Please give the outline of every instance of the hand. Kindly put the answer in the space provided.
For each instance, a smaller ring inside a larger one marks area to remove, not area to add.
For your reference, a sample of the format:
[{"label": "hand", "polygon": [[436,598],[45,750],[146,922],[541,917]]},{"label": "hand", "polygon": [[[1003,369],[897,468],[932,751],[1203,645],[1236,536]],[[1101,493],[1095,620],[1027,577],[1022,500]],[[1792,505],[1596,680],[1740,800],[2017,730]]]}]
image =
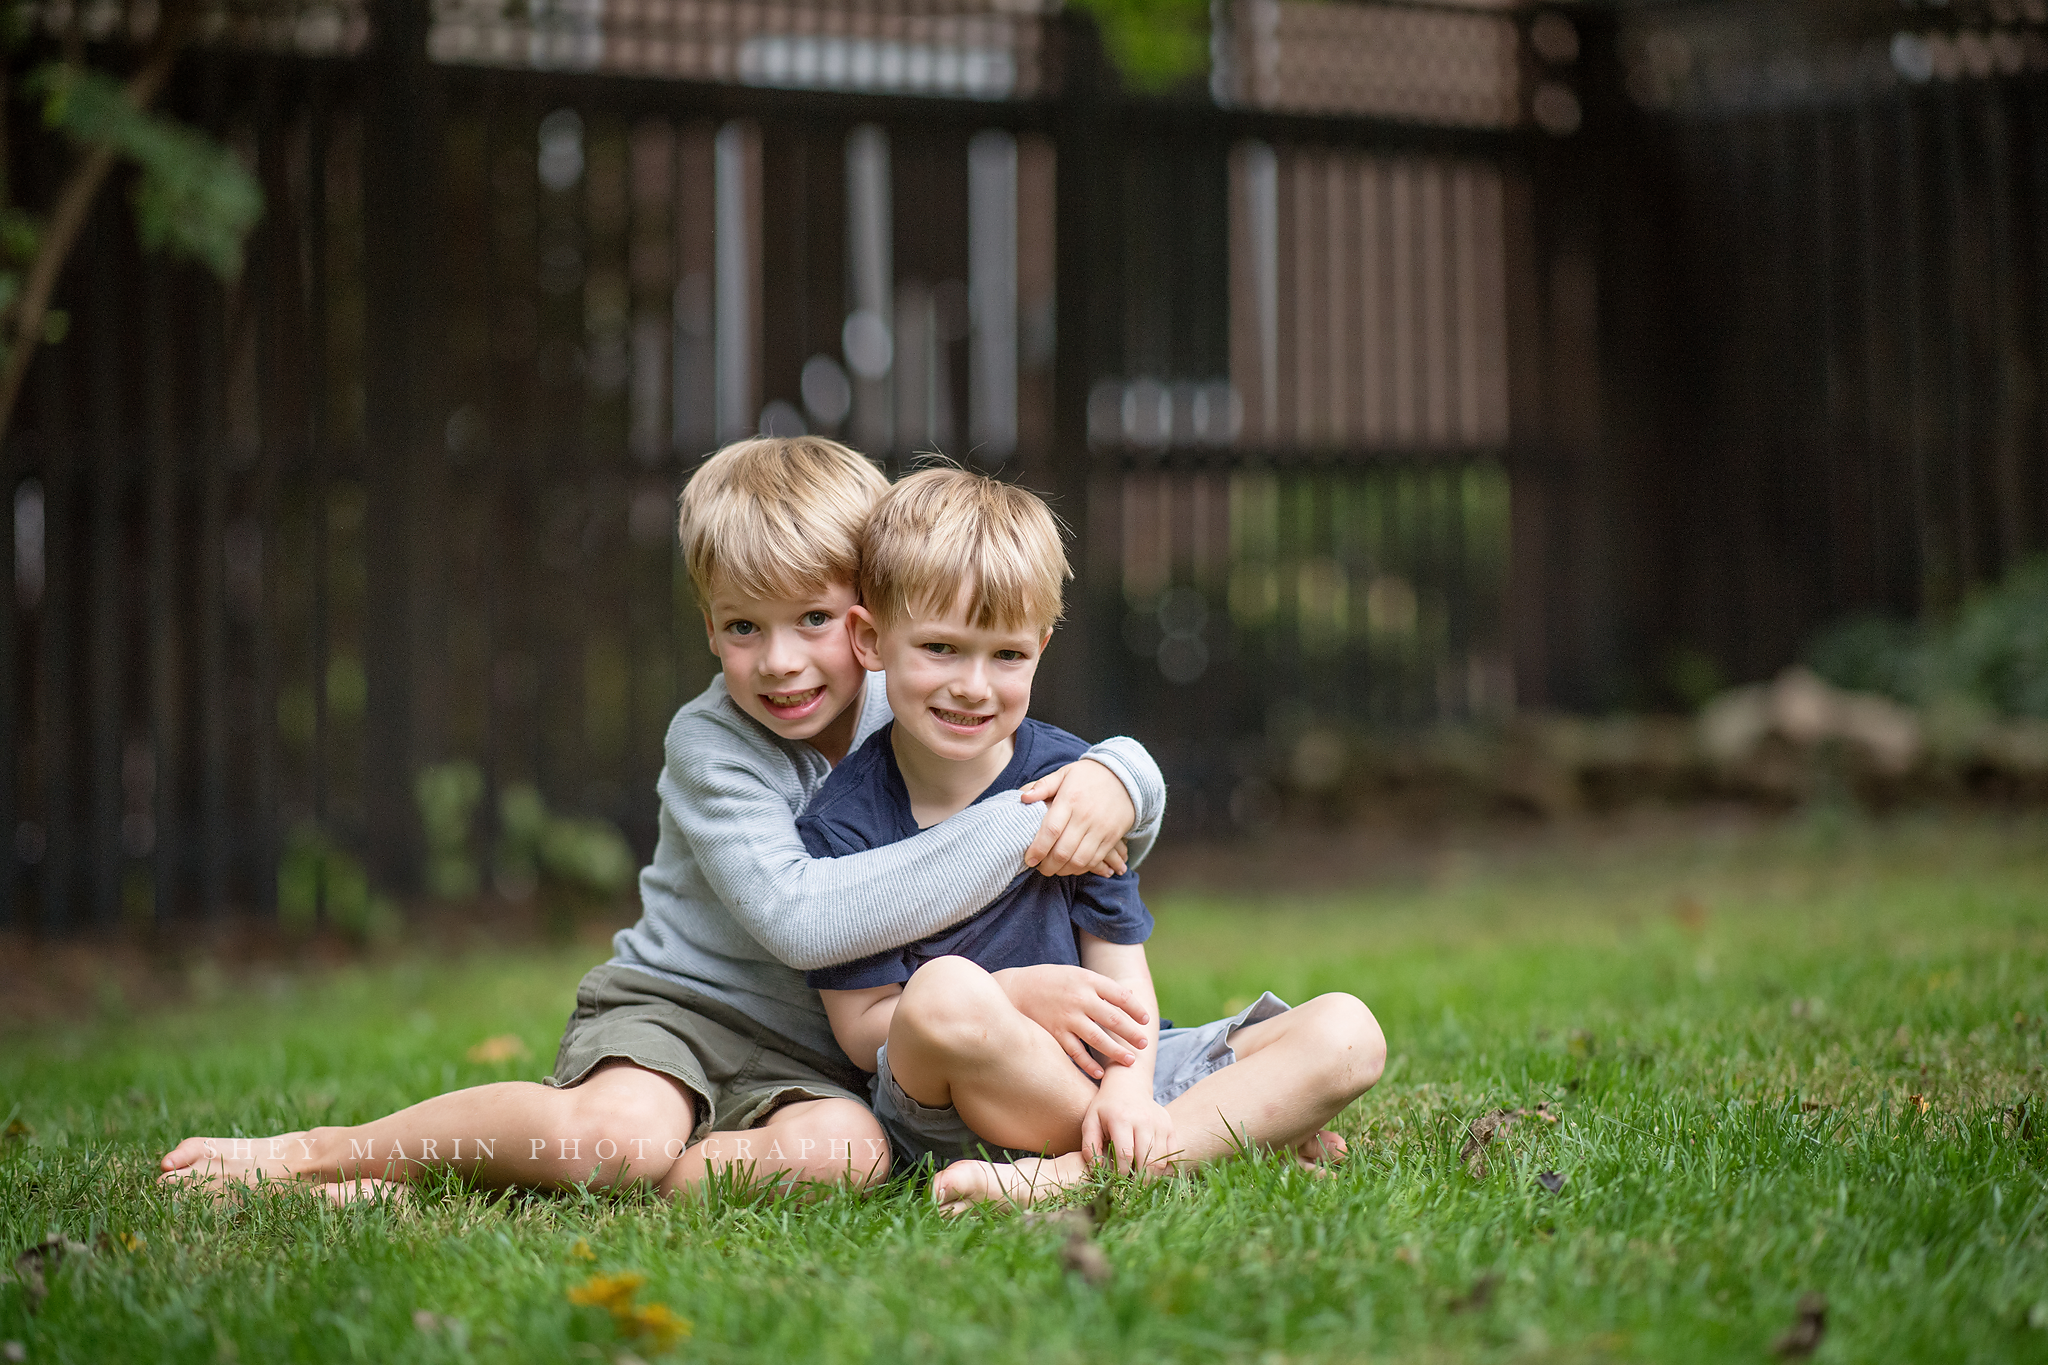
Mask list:
[{"label": "hand", "polygon": [[1136,811],[1121,780],[1107,767],[1085,757],[1023,787],[1023,803],[1048,802],[1039,833],[1024,855],[1024,863],[1050,877],[1091,872],[1101,875],[1119,875],[1128,869],[1125,837],[1136,824]]},{"label": "hand", "polygon": [[1105,1070],[1086,1049],[1092,1046],[1115,1065],[1130,1066],[1137,1060],[1133,1050],[1148,1047],[1150,1018],[1134,992],[1110,977],[1078,966],[1046,964],[1029,967],[1004,969],[992,975],[1017,1010],[1044,1028],[1091,1079],[1101,1082]]},{"label": "hand", "polygon": [[1176,1150],[1172,1120],[1166,1109],[1146,1095],[1126,1095],[1106,1087],[1100,1091],[1083,1119],[1081,1152],[1091,1167],[1110,1157],[1118,1173],[1128,1175],[1150,1170],[1164,1171]]}]

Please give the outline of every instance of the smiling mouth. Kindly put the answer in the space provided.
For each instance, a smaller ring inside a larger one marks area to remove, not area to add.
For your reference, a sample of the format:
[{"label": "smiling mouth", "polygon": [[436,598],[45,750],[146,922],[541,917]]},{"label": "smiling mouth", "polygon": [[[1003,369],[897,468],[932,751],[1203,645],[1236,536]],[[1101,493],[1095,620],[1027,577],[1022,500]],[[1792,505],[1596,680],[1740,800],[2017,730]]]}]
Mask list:
[{"label": "smiling mouth", "polygon": [[954,711],[935,707],[929,708],[932,714],[942,722],[955,728],[971,730],[980,728],[994,719],[994,714],[983,715]]},{"label": "smiling mouth", "polygon": [[798,692],[775,694],[760,694],[763,702],[772,712],[791,712],[800,711],[815,702],[827,690],[821,685],[813,688]]}]

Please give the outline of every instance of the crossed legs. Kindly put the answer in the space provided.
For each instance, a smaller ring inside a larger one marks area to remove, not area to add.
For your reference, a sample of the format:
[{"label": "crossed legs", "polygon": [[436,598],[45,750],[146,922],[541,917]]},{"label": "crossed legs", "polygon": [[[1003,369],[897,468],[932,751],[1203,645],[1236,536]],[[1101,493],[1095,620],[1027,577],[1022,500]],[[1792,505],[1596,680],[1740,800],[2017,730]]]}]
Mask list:
[{"label": "crossed legs", "polygon": [[177,1182],[292,1180],[313,1184],[337,1201],[439,1170],[452,1171],[486,1187],[564,1188],[579,1184],[607,1186],[643,1181],[672,1196],[694,1189],[714,1171],[740,1170],[756,1180],[870,1185],[886,1177],[889,1153],[878,1123],[864,1105],[840,1098],[786,1104],[755,1130],[710,1135],[694,1145],[684,1145],[694,1126],[695,1097],[668,1076],[612,1058],[575,1087],[557,1088],[529,1082],[501,1082],[443,1094],[362,1126],[317,1128],[258,1139],[188,1137],[162,1159],[163,1180]]},{"label": "crossed legs", "polygon": [[[902,1088],[922,1105],[956,1107],[966,1125],[996,1146],[1054,1154],[1014,1165],[959,1161],[941,1172],[934,1184],[935,1199],[949,1208],[987,1199],[1022,1204],[1084,1176],[1080,1126],[1096,1090],[1045,1030],[1016,1010],[989,974],[963,958],[943,958],[928,964],[904,987],[887,1040],[891,1071]],[[1385,1064],[1385,1040],[1370,1010],[1353,996],[1333,993],[1317,997],[1277,1017],[1241,1028],[1230,1039],[1237,1061],[1196,1083],[1166,1107],[1174,1122],[1175,1152],[1136,1154],[1154,1169],[1182,1169],[1227,1154],[1243,1144],[1294,1152],[1306,1162],[1333,1160],[1343,1156],[1343,1140],[1323,1127],[1380,1079]]]}]

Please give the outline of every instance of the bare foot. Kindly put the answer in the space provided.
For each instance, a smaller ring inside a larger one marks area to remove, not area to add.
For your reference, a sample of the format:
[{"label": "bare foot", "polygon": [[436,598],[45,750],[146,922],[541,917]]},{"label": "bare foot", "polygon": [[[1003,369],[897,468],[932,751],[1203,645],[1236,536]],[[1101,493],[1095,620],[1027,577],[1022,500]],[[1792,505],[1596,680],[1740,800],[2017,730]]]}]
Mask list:
[{"label": "bare foot", "polygon": [[188,1137],[160,1160],[162,1182],[212,1184],[224,1182],[254,1184],[263,1181],[289,1181],[303,1178],[292,1163],[312,1161],[314,1144],[308,1133],[291,1133],[265,1138],[230,1138]]},{"label": "bare foot", "polygon": [[1330,1130],[1322,1130],[1298,1145],[1294,1150],[1295,1160],[1304,1169],[1318,1177],[1330,1174],[1328,1168],[1342,1162],[1348,1152],[1348,1145],[1343,1137]]},{"label": "bare foot", "polygon": [[1078,1152],[1057,1157],[1021,1159],[1013,1164],[982,1161],[958,1161],[948,1166],[933,1179],[932,1194],[943,1215],[957,1216],[983,1203],[1006,1209],[1022,1209],[1084,1179],[1087,1173],[1086,1163]]}]

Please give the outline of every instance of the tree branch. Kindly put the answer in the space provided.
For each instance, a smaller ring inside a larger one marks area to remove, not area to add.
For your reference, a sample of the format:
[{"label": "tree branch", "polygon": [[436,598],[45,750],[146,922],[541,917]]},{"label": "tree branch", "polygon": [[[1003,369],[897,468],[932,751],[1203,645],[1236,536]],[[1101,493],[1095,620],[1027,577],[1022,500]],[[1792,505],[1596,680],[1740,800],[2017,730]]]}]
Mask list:
[{"label": "tree branch", "polygon": [[[8,431],[26,374],[41,339],[44,321],[62,271],[90,215],[92,205],[114,165],[115,155],[110,147],[98,146],[89,149],[63,186],[31,266],[14,317],[14,333],[0,380],[0,439]],[[166,84],[195,19],[198,6],[191,0],[166,7],[144,57],[127,83],[126,94],[139,110],[150,108]]]}]

